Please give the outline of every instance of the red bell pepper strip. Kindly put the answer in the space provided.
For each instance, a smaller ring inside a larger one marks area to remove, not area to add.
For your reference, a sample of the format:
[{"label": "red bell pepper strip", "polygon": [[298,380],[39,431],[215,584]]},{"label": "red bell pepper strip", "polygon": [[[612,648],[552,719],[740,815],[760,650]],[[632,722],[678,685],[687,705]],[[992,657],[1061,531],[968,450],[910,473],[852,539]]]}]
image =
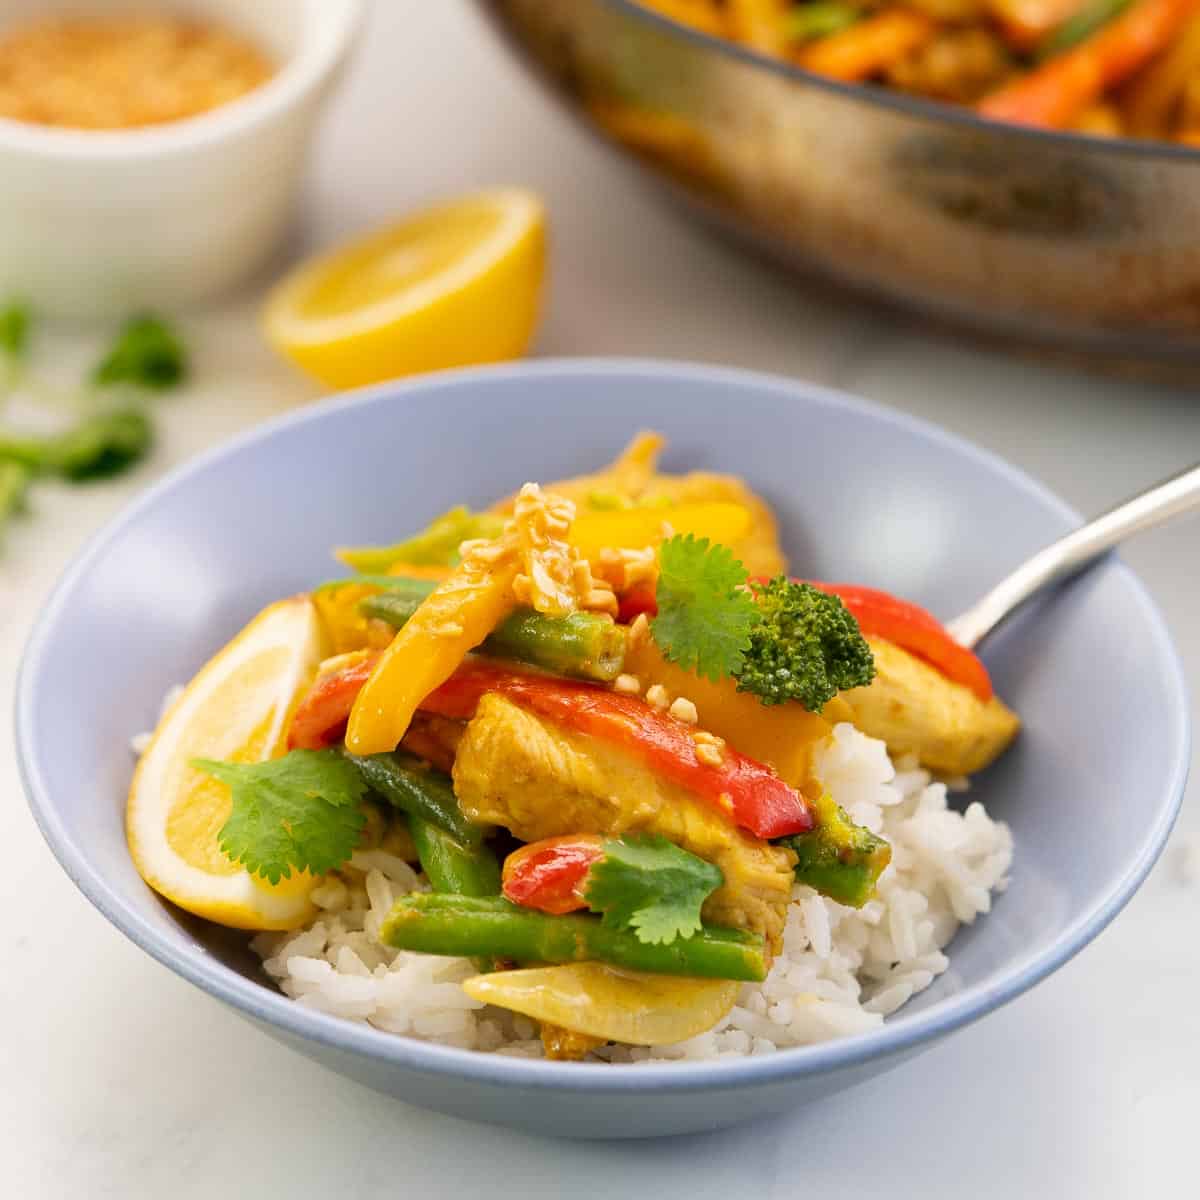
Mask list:
[{"label": "red bell pepper strip", "polygon": [[525,845],[508,856],[502,871],[502,892],[508,899],[519,905],[555,915],[560,915],[588,907],[583,895],[592,865],[604,856],[603,840],[599,835],[581,834],[549,838]]},{"label": "red bell pepper strip", "polygon": [[720,766],[706,765],[697,756],[692,727],[634,697],[592,685],[548,676],[522,674],[489,664],[469,663],[422,702],[421,709],[456,719],[470,719],[484,693],[500,693],[515,703],[565,727],[621,747],[633,753],[660,776],[715,804],[739,826],[767,840],[812,829],[816,820],[807,801],[768,767],[726,746]]},{"label": "red bell pepper strip", "polygon": [[355,699],[369,677],[380,655],[373,654],[345,668],[317,679],[304,696],[293,714],[288,731],[288,749],[322,749],[341,740]]},{"label": "red bell pepper strip", "polygon": [[1130,76],[1167,47],[1186,22],[1200,10],[1200,0],[1137,0],[1126,10],[1074,48],[1052,58],[1038,68],[982,98],[976,109],[985,118],[1017,124],[1050,128],[1067,128],[1085,108]]},{"label": "red bell pepper strip", "polygon": [[644,613],[651,616],[657,614],[656,581],[647,580],[635,585],[619,597],[618,622],[624,624],[630,624],[640,615]]},{"label": "red bell pepper strip", "polygon": [[987,669],[975,654],[954,640],[941,623],[927,610],[879,590],[855,585],[811,581],[814,587],[839,597],[857,621],[863,634],[882,638],[926,661],[949,679],[966,687],[985,703],[992,698],[993,688]]}]

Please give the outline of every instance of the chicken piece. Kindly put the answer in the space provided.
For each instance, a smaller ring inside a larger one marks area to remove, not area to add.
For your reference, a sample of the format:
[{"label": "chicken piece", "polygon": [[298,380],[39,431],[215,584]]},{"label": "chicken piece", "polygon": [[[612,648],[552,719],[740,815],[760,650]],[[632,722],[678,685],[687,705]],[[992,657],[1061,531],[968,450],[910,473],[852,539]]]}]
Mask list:
[{"label": "chicken piece", "polygon": [[885,741],[892,755],[916,752],[923,766],[949,774],[970,774],[990,764],[1012,742],[1020,727],[1019,718],[996,696],[985,704],[969,689],[948,679],[929,664],[886,640],[867,638],[876,664],[876,677],[870,685],[841,694],[853,711],[855,725],[868,735]]},{"label": "chicken piece", "polygon": [[638,833],[658,834],[722,869],[725,884],[708,899],[702,912],[706,920],[763,934],[773,953],[779,950],[793,879],[794,854],[740,831],[724,814],[696,796],[668,782],[618,748],[591,737],[565,730],[495,694],[484,697],[459,746],[453,773],[455,791],[467,817],[480,824],[505,826],[523,842],[576,833],[615,835]]}]

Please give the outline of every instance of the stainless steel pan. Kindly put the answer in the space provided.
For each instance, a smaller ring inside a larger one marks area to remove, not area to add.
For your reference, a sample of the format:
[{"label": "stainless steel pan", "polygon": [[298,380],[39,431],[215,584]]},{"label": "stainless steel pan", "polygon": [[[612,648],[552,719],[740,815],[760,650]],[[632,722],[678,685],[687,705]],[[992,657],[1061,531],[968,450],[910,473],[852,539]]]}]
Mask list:
[{"label": "stainless steel pan", "polygon": [[825,274],[859,289],[995,332],[1108,353],[1200,361],[1200,151],[1147,141],[1107,140],[998,126],[966,112],[878,89],[839,84],[672,23],[626,0],[478,0],[509,41],[572,109],[703,214],[769,251],[773,258]]}]

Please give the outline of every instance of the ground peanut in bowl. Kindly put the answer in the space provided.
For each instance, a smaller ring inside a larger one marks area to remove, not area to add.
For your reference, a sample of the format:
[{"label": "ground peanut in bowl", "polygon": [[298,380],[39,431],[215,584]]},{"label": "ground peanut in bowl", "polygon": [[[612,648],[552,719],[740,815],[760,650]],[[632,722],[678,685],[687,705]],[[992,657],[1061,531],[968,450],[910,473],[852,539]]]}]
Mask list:
[{"label": "ground peanut in bowl", "polygon": [[257,45],[241,35],[207,23],[170,16],[129,15],[100,19],[70,17],[39,20],[0,32],[0,117],[29,123],[79,129],[106,130],[132,129],[194,117],[243,96],[268,80],[276,72],[273,62]]}]

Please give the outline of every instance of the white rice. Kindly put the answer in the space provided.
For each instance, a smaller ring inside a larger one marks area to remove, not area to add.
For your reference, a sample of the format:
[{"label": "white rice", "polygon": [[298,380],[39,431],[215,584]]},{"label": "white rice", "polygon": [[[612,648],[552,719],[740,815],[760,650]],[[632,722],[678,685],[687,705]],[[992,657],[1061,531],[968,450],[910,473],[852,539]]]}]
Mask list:
[{"label": "white rice", "polygon": [[[842,724],[815,757],[816,776],[856,822],[885,837],[893,847],[893,861],[880,880],[878,896],[859,910],[844,907],[800,885],[795,888],[782,951],[765,982],[743,986],[735,1009],[713,1030],[679,1044],[648,1047],[607,1046],[595,1056],[613,1062],[646,1062],[764,1054],[874,1029],[948,968],[944,950],[960,926],[989,911],[993,894],[1004,890],[1012,857],[1012,838],[1006,824],[991,820],[977,801],[960,813],[947,805],[947,787],[908,759],[892,764],[884,744]],[[543,1049],[533,1021],[474,1002],[457,985],[475,972],[470,961],[393,950],[379,943],[377,929],[397,896],[427,888],[420,876],[399,858],[379,851],[358,852],[348,867],[313,893],[323,913],[303,931],[259,935],[251,943],[283,992],[301,1004],[390,1032],[476,1050],[539,1058]]]}]

